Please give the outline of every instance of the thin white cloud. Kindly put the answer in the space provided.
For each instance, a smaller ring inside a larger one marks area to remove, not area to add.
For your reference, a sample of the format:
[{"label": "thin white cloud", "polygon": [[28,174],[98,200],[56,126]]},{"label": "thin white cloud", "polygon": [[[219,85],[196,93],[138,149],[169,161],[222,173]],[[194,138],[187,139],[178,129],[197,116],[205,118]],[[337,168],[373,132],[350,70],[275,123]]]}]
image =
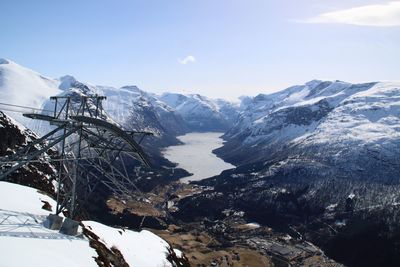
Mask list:
[{"label": "thin white cloud", "polygon": [[302,22],[311,23],[329,23],[346,24],[362,26],[370,26],[383,27],[400,26],[400,1],[392,1],[385,4],[368,5],[341,10],[332,12],[324,13],[312,18],[307,19]]},{"label": "thin white cloud", "polygon": [[178,62],[181,64],[185,65],[189,63],[194,63],[196,62],[196,58],[195,60],[194,56],[190,55],[188,56],[187,56],[183,59],[178,59]]}]

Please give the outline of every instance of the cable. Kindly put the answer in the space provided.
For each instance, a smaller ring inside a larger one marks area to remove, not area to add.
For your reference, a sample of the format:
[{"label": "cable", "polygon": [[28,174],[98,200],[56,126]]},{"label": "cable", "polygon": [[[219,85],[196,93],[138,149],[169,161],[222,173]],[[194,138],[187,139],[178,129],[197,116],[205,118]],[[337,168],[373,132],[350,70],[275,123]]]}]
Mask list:
[{"label": "cable", "polygon": [[[28,112],[26,111],[16,110],[14,109],[0,108],[0,111],[5,111],[17,113],[25,114]],[[47,112],[50,113],[52,114],[52,112]]]},{"label": "cable", "polygon": [[26,113],[26,112],[9,109],[7,109],[1,108],[0,111],[5,111],[19,113]]},{"label": "cable", "polygon": [[[0,111],[4,111],[17,113],[26,114],[27,112],[28,111],[14,110],[15,109],[0,108]],[[51,113],[53,112],[49,112],[47,113]]]},{"label": "cable", "polygon": [[10,106],[15,107],[28,109],[40,111],[53,112],[54,112],[54,111],[42,109],[31,107],[26,106],[18,105],[13,104],[5,103],[0,102],[0,105]]}]

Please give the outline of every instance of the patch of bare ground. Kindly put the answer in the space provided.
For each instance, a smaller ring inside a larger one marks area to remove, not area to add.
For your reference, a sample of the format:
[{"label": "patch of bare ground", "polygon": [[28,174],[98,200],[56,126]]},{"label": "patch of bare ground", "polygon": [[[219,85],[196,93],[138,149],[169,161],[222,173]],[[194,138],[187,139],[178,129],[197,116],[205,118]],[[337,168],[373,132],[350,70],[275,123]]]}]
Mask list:
[{"label": "patch of bare ground", "polygon": [[174,210],[174,204],[178,201],[186,197],[202,192],[203,189],[194,185],[184,184],[177,182],[166,185],[157,187],[150,192],[141,194],[140,196],[133,197],[130,199],[122,199],[115,196],[110,197],[107,201],[107,205],[113,214],[121,214],[127,211],[138,216],[159,217],[165,217],[167,208],[169,212]]},{"label": "patch of bare ground", "polygon": [[139,216],[144,216],[159,217],[164,215],[150,203],[144,202],[146,201],[127,200],[123,200],[115,197],[112,197],[107,201],[107,205],[114,214],[116,214],[123,213],[126,209],[130,212]]},{"label": "patch of bare ground", "polygon": [[236,267],[255,266],[253,267],[261,266],[265,267],[272,266],[269,258],[261,254],[255,250],[252,250],[244,247],[236,246],[225,248],[221,248],[221,244],[208,234],[205,232],[196,232],[192,233],[188,232],[180,232],[180,228],[172,224],[167,230],[150,230],[170,243],[172,246],[177,248],[184,252],[192,267],[203,266],[214,266],[225,267],[232,266]]}]

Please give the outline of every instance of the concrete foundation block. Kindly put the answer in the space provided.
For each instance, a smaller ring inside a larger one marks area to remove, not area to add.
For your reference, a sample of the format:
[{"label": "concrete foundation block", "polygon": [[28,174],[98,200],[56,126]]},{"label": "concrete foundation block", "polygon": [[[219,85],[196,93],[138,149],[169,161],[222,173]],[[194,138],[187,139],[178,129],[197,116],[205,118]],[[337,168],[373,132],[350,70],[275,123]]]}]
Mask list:
[{"label": "concrete foundation block", "polygon": [[45,227],[52,230],[60,230],[62,226],[63,220],[64,218],[60,216],[53,214],[49,214],[43,224],[44,224]]},{"label": "concrete foundation block", "polygon": [[63,223],[59,232],[66,235],[76,236],[78,232],[79,222],[73,220],[66,217]]}]

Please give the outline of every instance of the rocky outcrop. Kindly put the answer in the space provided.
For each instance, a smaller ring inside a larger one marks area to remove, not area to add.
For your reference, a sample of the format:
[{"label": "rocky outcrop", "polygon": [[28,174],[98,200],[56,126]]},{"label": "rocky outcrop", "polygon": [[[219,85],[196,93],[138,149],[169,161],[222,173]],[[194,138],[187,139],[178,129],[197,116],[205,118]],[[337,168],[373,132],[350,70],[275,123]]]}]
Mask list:
[{"label": "rocky outcrop", "polygon": [[[36,188],[45,192],[51,195],[55,194],[54,182],[57,178],[56,164],[54,165],[48,161],[49,158],[58,156],[56,150],[50,150],[45,153],[36,161],[19,169],[7,177],[6,180],[12,182]],[[15,152],[38,138],[36,134],[22,126],[0,111],[0,157],[8,156],[12,156]],[[5,169],[16,163],[11,160],[1,166]]]}]

